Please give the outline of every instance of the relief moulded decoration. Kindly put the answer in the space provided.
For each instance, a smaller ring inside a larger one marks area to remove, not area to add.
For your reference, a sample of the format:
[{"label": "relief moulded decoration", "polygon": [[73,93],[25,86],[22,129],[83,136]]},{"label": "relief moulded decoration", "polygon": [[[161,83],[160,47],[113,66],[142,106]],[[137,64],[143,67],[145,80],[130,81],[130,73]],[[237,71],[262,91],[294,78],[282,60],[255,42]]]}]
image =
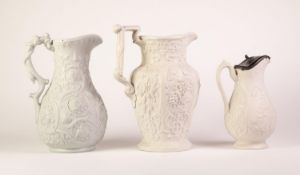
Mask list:
[{"label": "relief moulded decoration", "polygon": [[[266,66],[270,63],[270,57],[266,55],[254,57],[248,57],[246,54],[246,59],[240,64],[233,67],[227,61],[223,61],[218,68],[217,73],[217,83],[223,99],[225,114],[225,125],[231,136],[235,138],[236,141],[234,145],[235,148],[244,149],[262,149],[267,147],[266,140],[273,132],[275,128],[276,116],[274,109],[268,96],[266,90],[264,83],[264,74]],[[235,83],[233,92],[230,101],[228,101],[221,83],[221,73],[224,68],[228,69],[231,77]]]},{"label": "relief moulded decoration", "polygon": [[[97,143],[103,138],[106,126],[107,118],[106,109],[102,100],[92,83],[89,71],[90,52],[96,46],[102,43],[102,39],[96,35],[87,35],[75,38],[64,40],[52,40],[47,33],[45,36],[37,36],[29,43],[26,57],[24,63],[32,81],[37,82],[39,87],[37,92],[31,94],[34,103],[37,127],[40,137],[43,141],[50,149],[50,151],[59,152],[78,152],[89,151],[95,149]],[[47,90],[45,88],[49,81],[40,76],[32,65],[31,56],[33,54],[35,47],[42,44],[48,49],[54,53],[54,58],[55,62],[53,78]]]},{"label": "relief moulded decoration", "polygon": [[[145,151],[182,151],[190,148],[191,144],[187,137],[191,121],[192,112],[197,102],[200,85],[198,74],[192,67],[187,64],[186,59],[186,48],[189,43],[197,38],[196,34],[192,33],[181,35],[177,35],[165,37],[145,36],[139,36],[139,26],[124,26],[116,25],[114,31],[117,35],[117,66],[114,74],[116,79],[120,82],[125,85],[125,93],[131,100],[135,109],[135,113],[139,127],[143,136],[142,141],[138,144],[138,148]],[[133,42],[141,47],[142,55],[142,61],[140,66],[133,71],[128,81],[123,75],[124,43],[124,37],[125,31],[132,31]]]}]

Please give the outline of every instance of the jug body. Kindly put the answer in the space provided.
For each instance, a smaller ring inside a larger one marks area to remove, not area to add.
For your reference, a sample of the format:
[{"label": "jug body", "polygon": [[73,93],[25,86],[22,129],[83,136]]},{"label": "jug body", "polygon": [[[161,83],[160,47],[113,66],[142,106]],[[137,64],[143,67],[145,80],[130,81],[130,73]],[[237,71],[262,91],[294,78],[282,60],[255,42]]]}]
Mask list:
[{"label": "jug body", "polygon": [[142,53],[142,62],[140,66],[133,71],[130,81],[134,90],[132,97],[135,109],[135,113],[139,127],[143,137],[138,146],[140,150],[149,151],[181,151],[190,148],[191,144],[187,137],[192,117],[192,112],[197,102],[200,84],[197,72],[190,66],[186,63],[186,48],[187,44],[184,36],[156,37],[151,37],[141,36],[139,43]]},{"label": "jug body", "polygon": [[[65,40],[51,40],[51,46],[54,52],[55,64],[53,77],[49,87],[40,101],[35,101],[36,105],[37,125],[40,137],[49,147],[51,151],[62,152],[80,152],[93,150],[98,142],[103,138],[106,126],[107,116],[106,109],[102,100],[92,83],[89,72],[89,62],[91,49],[101,43],[101,38],[96,35],[87,35],[81,37]],[[40,96],[36,99],[39,100]]]},{"label": "jug body", "polygon": [[256,59],[257,61],[256,65],[252,68],[240,67],[237,64],[234,68],[228,64],[227,64],[234,74],[235,78],[234,77],[235,84],[233,92],[230,100],[227,105],[225,102],[228,107],[225,106],[225,125],[227,129],[230,134],[236,141],[233,147],[244,149],[262,149],[267,147],[266,140],[273,132],[275,128],[276,118],[275,111],[268,96],[264,83],[264,73],[266,65],[270,62],[270,58],[266,56],[259,57],[245,57],[248,59]]}]

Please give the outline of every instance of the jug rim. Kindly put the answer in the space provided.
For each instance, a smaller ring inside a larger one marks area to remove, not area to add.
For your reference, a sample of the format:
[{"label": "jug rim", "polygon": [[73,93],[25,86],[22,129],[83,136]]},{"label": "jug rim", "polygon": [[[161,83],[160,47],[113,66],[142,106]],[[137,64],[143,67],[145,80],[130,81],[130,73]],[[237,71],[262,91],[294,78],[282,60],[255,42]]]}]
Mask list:
[{"label": "jug rim", "polygon": [[75,42],[82,40],[86,40],[91,41],[89,40],[97,41],[100,45],[103,41],[102,39],[99,35],[95,34],[84,34],[86,35],[75,36],[77,37],[66,38],[62,38],[54,39],[52,40],[55,45],[63,44]]},{"label": "jug rim", "polygon": [[182,39],[191,35],[196,35],[195,33],[191,32],[183,34],[162,35],[141,35],[139,36],[141,40],[173,40]]}]

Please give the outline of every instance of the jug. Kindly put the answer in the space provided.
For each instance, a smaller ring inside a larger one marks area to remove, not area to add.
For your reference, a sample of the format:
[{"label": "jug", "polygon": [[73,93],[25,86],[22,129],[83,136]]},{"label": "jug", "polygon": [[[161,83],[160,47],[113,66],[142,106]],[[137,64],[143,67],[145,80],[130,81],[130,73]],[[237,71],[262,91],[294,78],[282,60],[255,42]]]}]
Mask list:
[{"label": "jug", "polygon": [[[265,88],[264,81],[264,74],[266,66],[270,63],[270,57],[266,55],[249,57],[246,54],[246,59],[238,65],[232,67],[227,61],[223,61],[217,69],[217,82],[219,90],[221,93],[224,104],[225,116],[225,124],[227,129],[231,136],[235,138],[236,141],[234,145],[235,148],[246,149],[262,149],[267,147],[266,140],[272,133],[275,127],[276,115]],[[228,101],[223,89],[220,78],[223,68],[228,68],[231,77],[235,83],[233,93],[229,102]]]},{"label": "jug", "polygon": [[[164,37],[152,36],[140,36],[139,33],[140,28],[137,26],[122,26],[118,25],[114,27],[114,31],[117,35],[117,66],[114,73],[115,78],[120,82],[125,85],[125,93],[131,100],[135,109],[135,113],[139,127],[143,137],[142,141],[138,145],[138,149],[146,151],[182,151],[190,148],[191,144],[187,137],[188,131],[191,121],[192,112],[197,102],[200,84],[197,72],[190,66],[186,63],[186,48],[189,43],[197,38],[196,34],[192,33],[181,35],[176,35]],[[125,31],[132,31],[133,42],[141,47],[142,55],[142,60],[140,65],[133,72],[128,81],[123,75],[124,43],[124,37]]]},{"label": "jug", "polygon": [[[70,39],[60,40],[52,40],[48,34],[44,36],[36,36],[29,44],[24,64],[26,67],[32,81],[38,83],[38,88],[37,92],[31,94],[34,103],[37,127],[40,137],[50,149],[50,151],[59,152],[80,152],[93,150],[98,142],[103,138],[106,126],[107,118],[106,109],[102,100],[92,83],[89,71],[90,52],[96,46],[102,43],[102,39],[96,35],[87,35]],[[55,62],[53,78],[47,90],[45,90],[48,80],[39,75],[32,64],[31,57],[34,51],[35,47],[43,44],[49,50],[54,52],[54,58]]]}]

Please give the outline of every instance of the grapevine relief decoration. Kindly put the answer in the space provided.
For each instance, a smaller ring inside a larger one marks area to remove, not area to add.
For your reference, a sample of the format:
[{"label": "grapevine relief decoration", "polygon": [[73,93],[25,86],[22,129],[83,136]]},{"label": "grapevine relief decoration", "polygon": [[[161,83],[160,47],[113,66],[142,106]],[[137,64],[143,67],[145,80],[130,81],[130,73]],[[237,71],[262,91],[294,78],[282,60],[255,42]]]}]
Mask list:
[{"label": "grapevine relief decoration", "polygon": [[160,136],[156,133],[159,131],[159,127],[160,121],[159,123],[161,96],[160,84],[160,80],[158,75],[159,74],[154,71],[156,70],[150,70],[150,66],[146,66],[144,71],[141,71],[139,76],[141,76],[141,78],[137,78],[137,80],[135,84],[136,93],[135,93],[137,97],[136,102],[136,113],[138,122],[143,133],[145,138],[159,137]]},{"label": "grapevine relief decoration", "polygon": [[181,40],[176,40],[174,41],[146,41],[143,52],[147,63],[134,73],[134,81],[136,100],[136,114],[138,118],[139,125],[143,133],[144,138],[144,142],[156,140],[161,141],[166,140],[185,139],[187,135],[190,123],[192,111],[196,103],[199,87],[198,77],[197,76],[185,62],[184,48]]},{"label": "grapevine relief decoration", "polygon": [[[166,151],[183,150],[188,149],[191,145],[187,138],[187,133],[191,118],[191,114],[198,98],[199,80],[197,73],[186,63],[186,46],[197,37],[192,33],[184,35],[165,37],[157,37],[139,36],[139,26],[124,26],[116,25],[113,30],[117,35],[117,64],[114,75],[117,80],[125,86],[125,93],[133,102],[138,123],[143,136],[142,142],[137,146],[142,150],[153,151]],[[133,72],[131,77],[128,81],[123,74],[124,52],[124,39],[125,31],[132,31],[133,42],[141,47],[143,57],[141,65]]]}]

